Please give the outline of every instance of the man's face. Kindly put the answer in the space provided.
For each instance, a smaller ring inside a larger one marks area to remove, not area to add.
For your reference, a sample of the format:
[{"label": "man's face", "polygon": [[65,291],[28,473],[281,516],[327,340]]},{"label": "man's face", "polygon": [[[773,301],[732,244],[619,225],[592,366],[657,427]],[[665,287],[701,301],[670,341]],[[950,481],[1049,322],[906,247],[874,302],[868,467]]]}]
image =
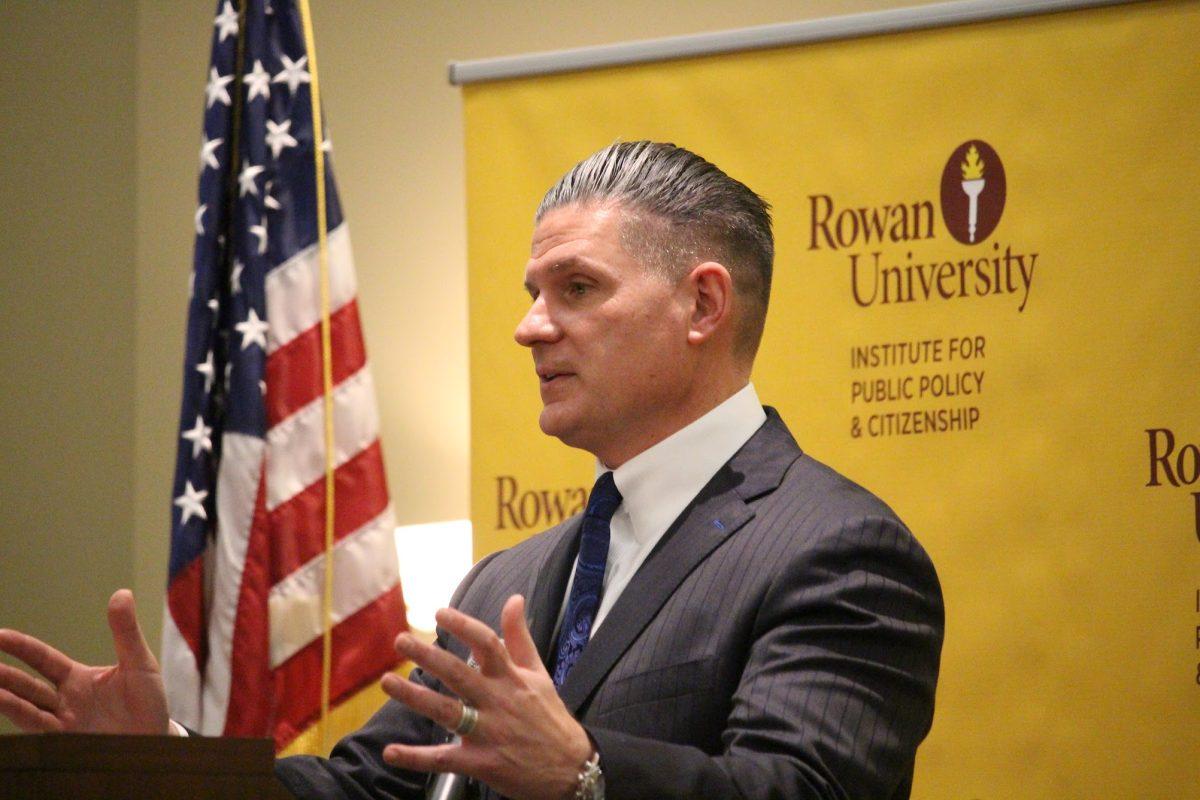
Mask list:
[{"label": "man's face", "polygon": [[515,340],[532,351],[544,406],[539,419],[542,430],[567,444],[590,451],[613,468],[690,421],[681,419],[693,378],[693,355],[686,344],[690,308],[686,281],[672,282],[649,271],[625,250],[621,240],[622,213],[615,205],[564,206],[546,214],[535,230],[524,281],[533,303],[515,331]]}]

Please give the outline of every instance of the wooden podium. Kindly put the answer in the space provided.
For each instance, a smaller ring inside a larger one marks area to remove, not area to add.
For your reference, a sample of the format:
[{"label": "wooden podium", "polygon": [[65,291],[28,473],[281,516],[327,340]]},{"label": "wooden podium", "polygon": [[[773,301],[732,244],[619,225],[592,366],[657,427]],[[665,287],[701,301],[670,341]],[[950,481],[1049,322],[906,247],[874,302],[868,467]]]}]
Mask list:
[{"label": "wooden podium", "polygon": [[0,735],[0,797],[13,800],[167,800],[283,800],[290,797],[273,776],[274,753],[272,740],[190,737],[93,735],[83,734]]}]

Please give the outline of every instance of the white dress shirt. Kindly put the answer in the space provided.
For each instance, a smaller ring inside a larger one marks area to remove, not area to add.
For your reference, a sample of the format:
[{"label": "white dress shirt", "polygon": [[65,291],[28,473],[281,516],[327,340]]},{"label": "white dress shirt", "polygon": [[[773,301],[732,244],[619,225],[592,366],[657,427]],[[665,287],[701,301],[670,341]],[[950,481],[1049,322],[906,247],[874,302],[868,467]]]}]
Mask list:
[{"label": "white dress shirt", "polygon": [[[613,470],[614,481],[623,498],[610,523],[610,539],[601,599],[591,630],[595,633],[635,573],[673,522],[695,498],[714,475],[765,422],[766,416],[752,383],[747,385],[700,418]],[[561,624],[574,579],[573,568],[555,628]],[[597,461],[596,478],[609,469]]]}]

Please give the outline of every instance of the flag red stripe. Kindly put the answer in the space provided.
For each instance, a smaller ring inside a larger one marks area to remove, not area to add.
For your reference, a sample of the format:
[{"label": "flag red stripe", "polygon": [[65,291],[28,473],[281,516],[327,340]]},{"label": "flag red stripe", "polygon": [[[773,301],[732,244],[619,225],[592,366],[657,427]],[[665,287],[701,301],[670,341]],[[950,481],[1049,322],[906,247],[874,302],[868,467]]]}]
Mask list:
[{"label": "flag red stripe", "polygon": [[187,564],[169,583],[167,591],[167,605],[176,627],[191,651],[195,659],[197,672],[203,675],[207,656],[204,611],[204,556],[200,555]]},{"label": "flag red stripe", "polygon": [[251,521],[233,632],[230,671],[233,677],[223,734],[231,736],[262,736],[270,727],[272,718],[271,707],[270,632],[268,603],[271,586],[271,524],[265,501],[265,469],[256,494],[254,513]]},{"label": "flag red stripe", "polygon": [[[276,584],[325,550],[325,484],[322,478],[269,512],[271,531],[271,581]],[[388,495],[380,441],[376,441],[335,470],[335,541],[353,533],[387,509]]]},{"label": "flag red stripe", "polygon": [[[267,359],[266,372],[267,395],[266,404],[268,426],[271,427],[323,395],[321,331],[318,323],[273,352]],[[367,363],[356,300],[352,300],[330,316],[330,325],[333,371],[333,382],[335,386],[361,369]]]},{"label": "flag red stripe", "polygon": [[[401,662],[392,645],[395,636],[407,628],[401,587],[397,585],[333,628],[332,636],[334,662],[330,691],[331,705],[335,705],[374,681]],[[277,750],[283,748],[317,720],[320,712],[320,690],[323,641],[319,637],[274,670],[276,713],[274,732]]]}]

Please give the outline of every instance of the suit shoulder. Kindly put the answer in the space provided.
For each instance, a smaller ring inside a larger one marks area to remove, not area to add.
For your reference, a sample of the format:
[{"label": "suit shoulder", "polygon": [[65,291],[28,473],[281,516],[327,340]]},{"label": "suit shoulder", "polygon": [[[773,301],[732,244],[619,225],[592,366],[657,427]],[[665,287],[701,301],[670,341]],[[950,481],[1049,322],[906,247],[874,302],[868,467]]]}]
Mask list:
[{"label": "suit shoulder", "polygon": [[750,477],[738,490],[748,501],[760,507],[774,508],[797,506],[825,514],[878,517],[899,523],[899,517],[884,501],[857,483],[812,456],[801,448],[776,410],[767,407],[767,420],[730,463],[734,472]]},{"label": "suit shoulder", "polygon": [[[810,583],[813,575],[849,577],[878,591],[882,587],[908,587],[919,600],[920,611],[939,625],[943,615],[940,584],[933,561],[919,540],[889,505],[869,490],[805,453],[790,466],[776,491],[762,500],[753,523],[759,536],[777,545],[780,556],[770,579],[781,586]],[[796,570],[807,577],[797,584]]]},{"label": "suit shoulder", "polygon": [[815,506],[828,512],[840,512],[850,516],[879,517],[903,524],[897,514],[885,501],[863,486],[807,453],[803,453],[793,463],[786,473],[776,494],[784,498],[797,496],[809,499]]},{"label": "suit shoulder", "polygon": [[881,498],[836,470],[806,454],[802,454],[789,467],[775,492],[763,498],[756,510],[760,534],[772,538],[779,537],[791,543],[785,548],[806,559],[817,553],[829,553],[843,559],[850,554],[885,554],[895,568],[906,562],[910,569],[921,574],[923,582],[937,586],[936,571],[929,555],[916,536],[894,510]]}]

